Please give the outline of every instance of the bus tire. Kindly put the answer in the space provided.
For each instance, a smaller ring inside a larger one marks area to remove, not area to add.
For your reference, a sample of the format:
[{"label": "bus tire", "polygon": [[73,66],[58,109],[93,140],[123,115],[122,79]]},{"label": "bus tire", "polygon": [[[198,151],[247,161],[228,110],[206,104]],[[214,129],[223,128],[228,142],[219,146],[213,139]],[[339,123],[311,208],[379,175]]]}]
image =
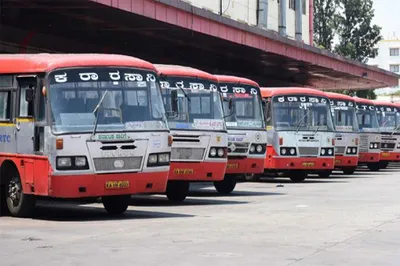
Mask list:
[{"label": "bus tire", "polygon": [[0,185],[0,216],[4,216],[9,215],[9,213],[6,201],[6,193],[7,193],[5,185],[1,184]]},{"label": "bus tire", "polygon": [[350,167],[342,169],[343,174],[347,175],[351,175],[354,174],[355,170],[356,172],[356,167]]},{"label": "bus tire", "polygon": [[188,194],[190,186],[190,183],[186,181],[168,181],[167,185],[166,194],[167,197],[169,201],[174,202],[183,202],[186,198]]},{"label": "bus tire", "polygon": [[118,195],[114,196],[103,196],[102,199],[103,205],[105,209],[109,214],[114,215],[120,215],[122,214],[128,209],[130,201],[130,195]]},{"label": "bus tire", "polygon": [[385,169],[389,166],[389,162],[387,161],[380,161],[379,164],[380,169]]},{"label": "bus tire", "polygon": [[5,188],[6,192],[6,203],[9,214],[14,217],[28,218],[33,216],[36,203],[36,199],[34,195],[24,194],[21,181],[18,171],[13,167],[8,167],[9,175],[7,179]]},{"label": "bus tire", "polygon": [[378,161],[377,163],[368,163],[367,166],[370,171],[376,172],[380,170],[380,166]]},{"label": "bus tire", "polygon": [[321,178],[329,178],[332,173],[332,170],[325,170],[320,172],[319,171],[318,176]]},{"label": "bus tire", "polygon": [[297,183],[303,182],[307,177],[308,175],[307,173],[299,171],[294,171],[289,174],[289,176],[292,182]]},{"label": "bus tire", "polygon": [[216,181],[214,182],[214,186],[219,193],[224,194],[230,194],[234,189],[237,183],[237,176],[233,175],[225,175],[224,179],[220,181]]}]

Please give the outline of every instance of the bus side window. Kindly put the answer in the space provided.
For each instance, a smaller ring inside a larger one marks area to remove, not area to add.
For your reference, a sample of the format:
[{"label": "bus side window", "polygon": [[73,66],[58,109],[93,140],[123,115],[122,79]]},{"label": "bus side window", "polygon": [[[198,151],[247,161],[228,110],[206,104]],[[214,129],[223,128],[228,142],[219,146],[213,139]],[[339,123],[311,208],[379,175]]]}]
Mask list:
[{"label": "bus side window", "polygon": [[4,122],[12,120],[11,119],[11,92],[9,91],[0,91],[0,121]]},{"label": "bus side window", "polygon": [[33,117],[34,104],[33,100],[28,101],[27,97],[29,97],[30,92],[27,91],[31,90],[30,91],[36,87],[34,84],[26,82],[22,82],[20,88],[19,111],[18,116],[21,117]]}]

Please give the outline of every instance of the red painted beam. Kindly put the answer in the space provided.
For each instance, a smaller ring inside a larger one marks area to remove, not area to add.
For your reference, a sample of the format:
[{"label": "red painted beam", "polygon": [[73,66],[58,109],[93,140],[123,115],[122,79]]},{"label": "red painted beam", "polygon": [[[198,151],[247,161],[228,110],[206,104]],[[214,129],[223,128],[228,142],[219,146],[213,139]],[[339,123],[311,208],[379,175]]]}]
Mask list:
[{"label": "red painted beam", "polygon": [[[217,15],[209,11],[190,6],[186,3],[178,1],[163,0],[90,0],[90,1],[116,8],[140,15],[156,20],[216,37],[239,44],[255,48],[266,52],[284,56],[295,60],[302,61],[338,72],[349,74],[355,77],[364,78],[389,86],[398,85],[398,76],[387,71],[376,69],[370,66],[365,65],[308,45],[291,40],[261,29],[243,24]],[[362,77],[365,72],[366,76]]]}]

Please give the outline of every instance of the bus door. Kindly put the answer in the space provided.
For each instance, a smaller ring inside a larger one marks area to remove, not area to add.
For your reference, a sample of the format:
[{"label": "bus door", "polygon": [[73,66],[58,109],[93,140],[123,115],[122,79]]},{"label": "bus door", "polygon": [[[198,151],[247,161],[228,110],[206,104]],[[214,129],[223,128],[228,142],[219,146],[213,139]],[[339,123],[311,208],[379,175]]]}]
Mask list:
[{"label": "bus door", "polygon": [[13,119],[15,96],[15,89],[13,85],[14,81],[14,76],[10,75],[2,75],[0,78],[0,151],[4,153],[16,153],[15,125],[13,123]]}]

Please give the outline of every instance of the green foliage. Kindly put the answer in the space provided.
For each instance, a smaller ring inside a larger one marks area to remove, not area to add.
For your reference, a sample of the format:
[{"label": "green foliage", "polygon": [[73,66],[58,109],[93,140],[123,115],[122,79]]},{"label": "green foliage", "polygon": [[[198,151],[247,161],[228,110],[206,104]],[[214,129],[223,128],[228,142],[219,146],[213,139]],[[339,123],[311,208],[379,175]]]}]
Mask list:
[{"label": "green foliage", "polygon": [[314,0],[314,41],[317,47],[332,51],[333,39],[335,35],[335,21],[336,9],[338,4],[337,0]]},{"label": "green foliage", "polygon": [[337,13],[335,17],[337,33],[339,37],[339,44],[335,47],[335,51],[339,54],[358,61],[365,63],[369,58],[373,58],[377,56],[377,51],[374,49],[377,43],[382,40],[382,36],[380,35],[381,27],[372,24],[372,20],[374,16],[373,1],[371,0],[338,0],[341,11]]}]

